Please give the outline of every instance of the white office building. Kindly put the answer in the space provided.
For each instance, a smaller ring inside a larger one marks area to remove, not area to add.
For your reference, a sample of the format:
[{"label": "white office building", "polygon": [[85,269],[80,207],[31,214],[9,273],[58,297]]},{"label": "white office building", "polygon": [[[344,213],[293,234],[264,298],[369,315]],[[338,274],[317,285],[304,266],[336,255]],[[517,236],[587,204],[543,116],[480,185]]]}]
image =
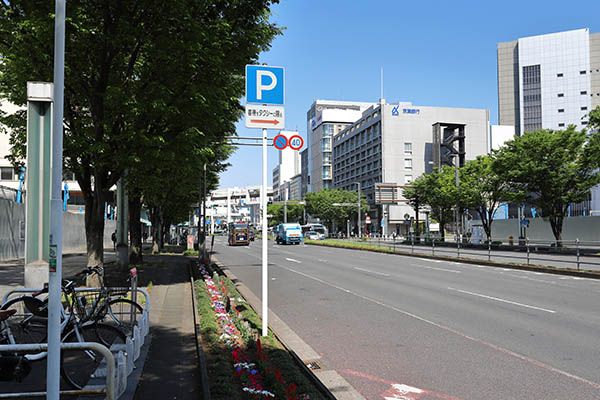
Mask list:
[{"label": "white office building", "polygon": [[356,121],[348,126],[333,138],[334,160],[333,189],[356,190],[358,181],[371,207],[369,214],[372,221],[370,231],[388,233],[395,231],[402,234],[407,233],[408,223],[406,216],[415,217],[413,208],[403,202],[402,189],[396,189],[396,197],[400,202],[396,205],[390,205],[389,209],[376,204],[376,186],[381,183],[398,186],[409,185],[412,180],[442,165],[464,165],[466,161],[488,153],[491,146],[490,135],[489,110],[460,108],[417,106],[407,102],[388,104],[383,99],[378,103],[367,108]]},{"label": "white office building", "polygon": [[590,34],[588,28],[523,38],[514,41],[499,43],[497,48],[498,56],[498,79],[499,123],[503,125],[514,125],[518,135],[524,132],[542,129],[564,129],[571,124],[580,129],[585,128],[588,122],[586,116],[592,109],[600,105],[600,33]]},{"label": "white office building", "polygon": [[307,113],[307,159],[308,165],[305,169],[307,172],[306,181],[301,184],[309,192],[317,192],[323,189],[333,188],[332,181],[332,138],[356,120],[361,117],[363,111],[372,106],[375,103],[342,101],[318,100],[314,101]]},{"label": "white office building", "polygon": [[[284,149],[279,151],[279,164],[272,170],[273,184],[273,190],[276,200],[283,200],[283,197],[279,195],[281,186],[282,188],[286,182],[291,182],[293,178],[301,173],[301,164],[299,151],[291,149],[289,146]],[[299,132],[295,131],[280,131],[280,134],[285,136],[289,140],[292,136],[299,135]]]}]

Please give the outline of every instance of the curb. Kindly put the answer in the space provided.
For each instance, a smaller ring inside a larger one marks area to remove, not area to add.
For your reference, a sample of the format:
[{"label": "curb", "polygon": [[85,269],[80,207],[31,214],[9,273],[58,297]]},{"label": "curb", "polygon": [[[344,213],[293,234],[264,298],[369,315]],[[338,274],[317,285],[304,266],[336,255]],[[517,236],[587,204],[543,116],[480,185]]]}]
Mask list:
[{"label": "curb", "polygon": [[374,249],[349,247],[309,242],[304,244],[318,246],[371,252],[403,256],[416,257],[437,260],[442,260],[465,263],[465,264],[484,265],[492,267],[506,268],[510,269],[531,271],[534,272],[542,272],[551,274],[571,276],[594,279],[600,279],[600,271],[596,272],[583,271],[555,268],[544,266],[538,266],[490,261],[481,259],[477,259],[447,256],[440,256],[423,253],[414,253],[402,251],[387,251],[383,249]]},{"label": "curb", "polygon": [[192,303],[194,324],[195,340],[198,365],[200,372],[200,378],[202,389],[202,400],[211,400],[206,362],[200,341],[199,340],[200,332],[197,313],[197,304],[194,281],[193,266],[196,261],[190,261],[189,268],[189,274],[192,296]]},{"label": "curb", "polygon": [[[328,399],[335,400],[365,400],[365,398],[340,375],[335,371],[324,368],[314,371],[307,366],[308,363],[314,363],[321,358],[318,354],[286,325],[273,311],[269,310],[269,328],[280,342],[306,374]],[[262,311],[261,302],[255,294],[215,257],[213,255],[213,261],[225,276],[229,278],[258,316],[262,319]],[[336,392],[335,396],[332,392]]]}]

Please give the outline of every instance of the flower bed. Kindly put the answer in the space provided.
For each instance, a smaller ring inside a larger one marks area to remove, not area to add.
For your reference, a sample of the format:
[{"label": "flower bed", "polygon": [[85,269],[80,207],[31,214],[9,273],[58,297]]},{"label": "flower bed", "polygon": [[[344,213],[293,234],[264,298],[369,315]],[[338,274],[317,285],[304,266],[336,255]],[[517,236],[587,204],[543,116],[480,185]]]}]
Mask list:
[{"label": "flower bed", "polygon": [[[267,338],[257,338],[257,332],[261,331],[260,321],[256,315],[241,297],[228,279],[219,277],[216,273],[211,274],[204,266],[197,263],[197,267],[204,285],[196,285],[198,290],[204,290],[205,293],[196,294],[200,302],[204,298],[210,305],[211,315],[206,315],[209,308],[198,305],[202,319],[214,319],[215,326],[201,330],[204,348],[208,347],[208,364],[211,393],[213,399],[226,398],[232,400],[235,392],[239,399],[274,399],[303,400],[324,398],[292,361],[291,356],[276,342],[271,332]],[[229,362],[229,388],[219,388],[227,378],[226,368],[215,368],[212,362]],[[213,360],[210,353],[218,354]]]}]

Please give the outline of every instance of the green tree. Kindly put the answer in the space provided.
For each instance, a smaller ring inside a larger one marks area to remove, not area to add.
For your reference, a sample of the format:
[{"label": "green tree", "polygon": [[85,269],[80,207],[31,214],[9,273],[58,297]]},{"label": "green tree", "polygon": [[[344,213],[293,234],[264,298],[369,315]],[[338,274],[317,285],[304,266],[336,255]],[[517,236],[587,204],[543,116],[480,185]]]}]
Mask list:
[{"label": "green tree", "polygon": [[[348,219],[353,220],[357,220],[358,197],[357,192],[337,189],[333,190],[329,189],[325,189],[318,192],[307,193],[305,198],[306,204],[306,209],[308,214],[323,221],[329,225],[333,223],[339,226],[343,226]],[[365,195],[361,193],[361,215],[367,212],[369,208]],[[342,204],[352,204],[352,206],[336,206],[335,203]]]},{"label": "green tree", "polygon": [[[85,201],[85,220],[88,266],[103,263],[104,203],[110,191],[125,170],[135,168],[136,163],[154,161],[144,159],[147,154],[146,138],[162,134],[176,134],[192,127],[206,133],[204,146],[210,145],[211,134],[223,135],[234,132],[233,125],[240,115],[239,99],[243,94],[243,66],[255,61],[261,51],[266,50],[280,30],[269,21],[270,7],[277,0],[234,0],[194,1],[190,0],[130,2],[114,0],[72,0],[67,4],[65,65],[64,158],[66,169],[75,173]],[[0,52],[3,68],[0,78],[0,93],[17,106],[26,104],[26,81],[52,81],[54,6],[51,2],[17,0],[0,3]],[[13,162],[25,158],[25,112],[2,117],[2,122],[12,130]],[[180,125],[172,127],[177,119]]]},{"label": "green tree", "polygon": [[[303,223],[304,209],[304,205],[298,204],[298,201],[291,200],[287,202],[287,221],[290,223]],[[267,208],[268,214],[272,216],[271,219],[270,225],[275,225],[280,223],[284,223],[284,202],[276,202],[274,203],[269,203]]]},{"label": "green tree", "polygon": [[430,174],[420,176],[411,183],[411,188],[404,189],[403,193],[406,198],[414,204],[417,201],[427,205],[431,208],[432,218],[438,221],[440,228],[440,233],[442,240],[445,236],[445,225],[452,221],[453,213],[453,209],[458,199],[458,191],[455,184],[455,171],[453,167],[447,166],[443,166],[442,170],[436,169]]},{"label": "green tree", "polygon": [[525,199],[541,211],[543,217],[549,220],[557,245],[561,246],[563,221],[570,203],[580,202],[586,199],[592,187],[600,182],[599,166],[600,141],[597,133],[588,134],[584,131],[577,131],[573,125],[563,131],[542,130],[527,133],[508,142],[497,152],[493,167],[495,171],[508,179],[515,191],[520,191],[525,194]]},{"label": "green tree", "polygon": [[514,201],[521,197],[523,193],[516,192],[507,179],[503,171],[497,171],[493,168],[494,156],[479,156],[474,160],[468,161],[464,167],[460,169],[460,202],[464,207],[476,211],[480,217],[485,232],[488,240],[491,240],[491,229],[494,218],[494,214],[499,206],[500,202],[509,202]]}]

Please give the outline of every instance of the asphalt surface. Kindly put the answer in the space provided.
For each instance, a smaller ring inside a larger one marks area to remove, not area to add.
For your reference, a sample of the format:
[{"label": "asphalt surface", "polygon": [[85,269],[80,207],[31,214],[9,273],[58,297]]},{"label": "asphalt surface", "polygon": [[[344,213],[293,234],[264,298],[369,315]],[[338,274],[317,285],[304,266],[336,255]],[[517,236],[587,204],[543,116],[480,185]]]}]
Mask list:
[{"label": "asphalt surface", "polygon": [[[532,399],[600,399],[600,281],[540,273],[333,248],[301,245],[279,246],[269,242],[269,307],[321,356],[324,364],[338,372],[367,399]],[[215,241],[216,257],[261,298],[261,243],[258,239],[248,247],[228,247],[224,236]]]}]

